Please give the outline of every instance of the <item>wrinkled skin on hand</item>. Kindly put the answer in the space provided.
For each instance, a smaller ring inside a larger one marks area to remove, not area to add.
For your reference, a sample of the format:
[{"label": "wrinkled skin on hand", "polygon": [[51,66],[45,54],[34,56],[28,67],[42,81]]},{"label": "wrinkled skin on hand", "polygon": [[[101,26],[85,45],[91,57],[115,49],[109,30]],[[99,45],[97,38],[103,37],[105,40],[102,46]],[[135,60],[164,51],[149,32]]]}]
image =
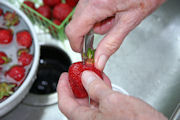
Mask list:
[{"label": "wrinkled skin on hand", "polygon": [[103,70],[106,63],[109,58],[120,46],[122,42],[129,32],[137,26],[140,22],[157,8],[165,1],[163,0],[80,0],[77,6],[72,20],[68,25],[66,28],[66,33],[70,41],[71,46],[74,51],[79,52],[82,50],[82,46],[83,36],[89,31],[93,28],[95,33],[102,34],[106,34],[99,44],[96,50],[95,59],[95,65],[97,69]]},{"label": "wrinkled skin on hand", "polygon": [[57,89],[58,93],[58,104],[61,111],[62,112],[70,119],[68,120],[166,120],[168,119],[149,105],[141,100],[134,97],[122,94],[118,92],[113,91],[111,88],[110,81],[107,77],[108,76],[103,75],[103,80],[97,76],[94,72],[86,71],[82,73],[82,82],[85,88],[93,102],[89,106],[88,98],[83,99],[79,99],[74,96],[70,87],[68,79],[68,75],[67,73],[63,73],[60,78]]}]

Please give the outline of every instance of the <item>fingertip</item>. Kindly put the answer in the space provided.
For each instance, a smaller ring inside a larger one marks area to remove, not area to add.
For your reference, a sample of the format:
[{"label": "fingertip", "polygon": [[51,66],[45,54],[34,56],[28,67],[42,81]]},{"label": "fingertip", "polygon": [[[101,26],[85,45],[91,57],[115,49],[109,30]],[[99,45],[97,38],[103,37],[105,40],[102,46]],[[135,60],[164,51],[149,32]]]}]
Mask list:
[{"label": "fingertip", "polygon": [[107,86],[109,85],[105,84],[101,78],[93,72],[89,71],[84,71],[82,74],[82,81],[83,85],[88,93],[88,94],[90,97],[91,98],[97,102],[111,92],[111,89]]},{"label": "fingertip", "polygon": [[[63,81],[67,81],[68,79],[68,74],[69,73],[65,72],[61,74],[59,78],[58,84],[56,90],[57,88],[57,93],[59,91],[61,84]],[[64,84],[64,83],[63,82],[63,84]]]},{"label": "fingertip", "polygon": [[103,55],[97,55],[95,52],[95,67],[101,71],[103,71],[104,68],[107,62],[109,57],[107,55],[101,54]]},{"label": "fingertip", "polygon": [[77,34],[75,29],[72,27],[74,25],[70,23],[72,22],[70,22],[65,29],[65,32],[68,39],[70,43],[70,45],[73,51],[77,52],[81,52],[81,48],[82,38],[81,36],[76,36],[79,34]]},{"label": "fingertip", "polygon": [[86,90],[87,90],[87,89],[89,85],[90,84],[92,84],[90,83],[97,79],[97,77],[94,73],[93,75],[93,72],[87,70],[83,72],[82,75],[82,82]]}]

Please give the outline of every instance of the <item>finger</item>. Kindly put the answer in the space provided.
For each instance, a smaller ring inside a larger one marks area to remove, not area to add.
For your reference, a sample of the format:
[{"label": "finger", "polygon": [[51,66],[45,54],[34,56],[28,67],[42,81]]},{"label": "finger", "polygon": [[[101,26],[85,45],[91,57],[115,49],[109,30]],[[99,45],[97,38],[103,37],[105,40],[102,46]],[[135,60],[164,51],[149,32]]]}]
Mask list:
[{"label": "finger", "polygon": [[100,34],[104,34],[108,32],[113,26],[114,22],[114,17],[109,17],[111,18],[108,18],[98,23],[96,23],[93,29],[95,33]]},{"label": "finger", "polygon": [[140,23],[141,19],[140,15],[138,15],[138,12],[134,11],[126,11],[128,12],[123,12],[116,15],[115,22],[113,27],[102,40],[101,40],[96,49],[95,58],[95,67],[99,69],[99,70],[103,70],[106,63],[110,56],[119,48],[127,34]]},{"label": "finger", "polygon": [[96,100],[94,101],[98,102],[105,97],[113,92],[110,87],[108,87],[102,79],[93,72],[91,71],[84,71],[82,74],[82,81],[83,85],[88,93],[88,95],[89,95],[91,99]]},{"label": "finger", "polygon": [[58,104],[61,111],[63,113],[70,119],[72,119],[83,120],[92,118],[92,116],[94,116],[98,113],[97,110],[98,109],[92,108],[94,109],[81,105],[79,105],[74,96],[69,85],[68,79],[68,75],[67,73],[63,73],[60,78],[57,88],[58,94]]},{"label": "finger", "polygon": [[102,76],[103,76],[103,79],[106,85],[110,87],[112,90],[112,85],[110,80],[106,74],[104,72]]},{"label": "finger", "polygon": [[[102,7],[104,8],[99,8],[103,6],[96,7],[99,5],[94,6],[95,2],[97,5],[97,1],[93,0],[90,1],[88,1],[87,5],[83,8],[81,9],[77,8],[78,11],[76,12],[73,18],[69,24],[67,26],[65,30],[66,32],[66,34],[70,42],[70,44],[73,50],[77,52],[80,52],[82,47],[83,36],[87,34],[93,27],[95,23],[99,22],[107,18],[107,17],[111,17],[114,14],[115,10],[116,9],[111,10],[108,6],[109,9],[105,9],[105,8],[107,5]],[[77,12],[80,11],[82,12]]]},{"label": "finger", "polygon": [[[107,77],[104,73],[102,74],[103,80],[107,86],[109,86],[112,90],[112,87],[110,79],[108,77],[108,75]],[[95,101],[91,99],[90,102],[91,107],[98,107],[99,103],[98,103]]]},{"label": "finger", "polygon": [[63,73],[60,78],[57,88],[58,96],[58,102],[59,108],[63,114],[64,113],[66,116],[70,116],[74,109],[76,109],[79,105],[76,101],[69,85],[68,80],[68,75],[67,73]]}]

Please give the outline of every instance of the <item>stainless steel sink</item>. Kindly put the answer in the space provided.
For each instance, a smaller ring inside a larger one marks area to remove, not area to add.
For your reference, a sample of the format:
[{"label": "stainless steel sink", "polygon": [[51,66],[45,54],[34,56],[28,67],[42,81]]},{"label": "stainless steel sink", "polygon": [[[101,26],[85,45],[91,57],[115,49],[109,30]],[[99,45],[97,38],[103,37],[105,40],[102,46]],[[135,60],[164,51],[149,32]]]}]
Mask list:
[{"label": "stainless steel sink", "polygon": [[[127,36],[119,50],[111,57],[106,66],[105,71],[111,79],[112,83],[116,84],[120,86],[126,90],[132,95],[142,99],[153,106],[159,111],[164,113],[167,117],[171,117],[170,116],[177,105],[180,101],[180,0],[169,0],[155,12],[150,16],[143,21],[140,25]],[[103,37],[97,36],[97,39],[99,40]]]},{"label": "stainless steel sink", "polygon": [[[147,18],[135,29],[127,36],[123,43],[121,47],[110,59],[107,64],[104,71],[110,78],[113,84],[120,86],[126,90],[129,94],[142,99],[151,105],[159,111],[163,113],[169,118],[173,112],[180,101],[180,0],[169,0],[163,5],[155,12]],[[7,115],[0,119],[5,120],[12,120],[16,119],[21,120],[47,120],[51,119],[56,120],[66,120],[63,116],[58,109],[57,104],[41,107],[43,106],[29,106],[23,102]],[[103,36],[98,36],[97,34],[95,43],[96,45]]]}]

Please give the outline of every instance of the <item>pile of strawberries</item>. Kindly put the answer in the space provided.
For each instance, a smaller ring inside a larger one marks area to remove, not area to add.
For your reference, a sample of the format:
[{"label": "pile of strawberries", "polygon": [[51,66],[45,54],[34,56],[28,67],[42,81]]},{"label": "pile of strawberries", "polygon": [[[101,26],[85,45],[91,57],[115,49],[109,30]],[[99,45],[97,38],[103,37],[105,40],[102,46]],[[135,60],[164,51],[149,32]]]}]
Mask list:
[{"label": "pile of strawberries", "polygon": [[[14,92],[14,88],[17,87],[24,81],[25,77],[30,65],[31,65],[33,57],[33,55],[29,53],[32,45],[32,37],[29,31],[25,30],[16,31],[16,25],[17,27],[20,23],[20,19],[18,15],[14,12],[8,11],[4,12],[0,7],[0,17],[2,17],[3,21],[1,21],[0,34],[0,48],[6,48],[6,49],[0,49],[0,74],[1,76],[3,72],[5,80],[2,80],[3,76],[2,79],[0,76],[0,101],[8,96],[9,96]],[[11,51],[6,51],[8,47],[8,49],[11,49],[11,46],[16,46],[16,50],[18,51],[13,51],[14,49]],[[12,54],[9,53],[15,53],[16,55],[15,59]],[[12,61],[13,65],[9,65]],[[8,70],[7,70],[3,68],[8,68]]]},{"label": "pile of strawberries", "polygon": [[42,15],[47,18],[53,21],[53,23],[54,23],[58,25],[60,25],[63,20],[68,16],[71,11],[72,11],[73,7],[75,7],[79,0],[66,0],[66,3],[62,3],[61,0],[43,0],[43,5],[42,5],[37,8],[36,8],[34,3],[31,1],[28,0],[24,1],[24,3],[25,4],[35,10]]}]

